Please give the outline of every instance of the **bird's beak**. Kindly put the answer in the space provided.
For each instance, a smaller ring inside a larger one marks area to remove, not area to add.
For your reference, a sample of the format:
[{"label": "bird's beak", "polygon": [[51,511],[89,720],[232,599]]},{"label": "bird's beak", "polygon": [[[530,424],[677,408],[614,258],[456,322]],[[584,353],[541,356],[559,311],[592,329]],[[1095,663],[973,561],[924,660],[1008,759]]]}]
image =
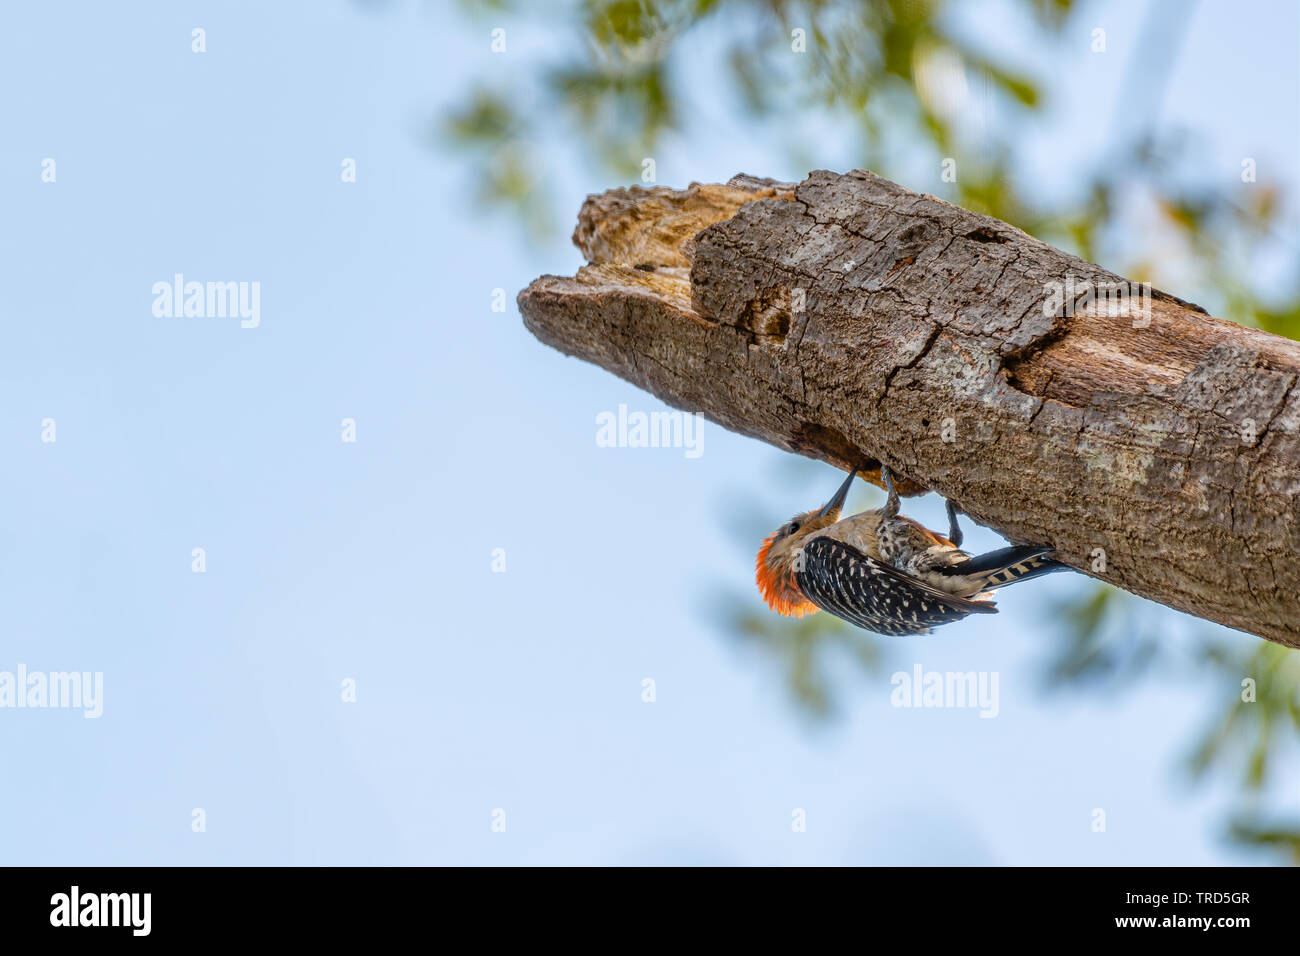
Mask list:
[{"label": "bird's beak", "polygon": [[818,513],[819,517],[837,514],[843,507],[848,493],[857,474],[857,468],[854,468],[832,498],[827,503]]}]

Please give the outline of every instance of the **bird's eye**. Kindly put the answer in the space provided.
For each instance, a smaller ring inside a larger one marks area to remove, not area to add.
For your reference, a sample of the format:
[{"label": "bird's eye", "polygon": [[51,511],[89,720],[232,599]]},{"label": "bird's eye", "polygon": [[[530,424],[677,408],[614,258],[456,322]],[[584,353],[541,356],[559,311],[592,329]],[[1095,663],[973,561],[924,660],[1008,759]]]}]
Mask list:
[{"label": "bird's eye", "polygon": [[800,527],[800,522],[791,522],[787,530],[787,534],[792,534],[798,531]]}]

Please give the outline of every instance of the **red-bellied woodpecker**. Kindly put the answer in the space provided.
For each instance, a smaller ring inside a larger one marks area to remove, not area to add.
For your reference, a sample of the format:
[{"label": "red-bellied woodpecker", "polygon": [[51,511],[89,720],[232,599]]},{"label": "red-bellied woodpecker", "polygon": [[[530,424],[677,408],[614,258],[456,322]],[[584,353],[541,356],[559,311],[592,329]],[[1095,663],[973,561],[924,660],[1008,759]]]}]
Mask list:
[{"label": "red-bellied woodpecker", "polygon": [[974,613],[997,613],[990,594],[998,588],[1067,567],[1046,556],[1053,549],[1041,546],[1011,546],[974,557],[959,549],[962,538],[955,507],[948,501],[950,529],[946,539],[899,513],[900,501],[887,468],[881,468],[889,499],[884,507],[840,520],[840,512],[858,470],[854,470],[824,507],[797,515],[765,539],[756,560],[756,582],[766,603],[780,614],[800,617],[820,609],[857,626],[885,635],[926,634],[931,627],[956,621]]}]

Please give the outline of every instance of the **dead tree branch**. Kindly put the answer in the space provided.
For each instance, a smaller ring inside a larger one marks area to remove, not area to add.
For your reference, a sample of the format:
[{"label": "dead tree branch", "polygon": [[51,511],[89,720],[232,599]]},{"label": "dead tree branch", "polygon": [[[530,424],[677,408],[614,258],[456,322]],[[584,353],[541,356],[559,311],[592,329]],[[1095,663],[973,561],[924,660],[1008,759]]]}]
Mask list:
[{"label": "dead tree branch", "polygon": [[911,481],[905,492],[933,489],[1014,542],[1051,544],[1066,563],[1144,597],[1293,647],[1300,646],[1300,515],[1300,431],[1300,344],[1209,316],[1198,307],[1156,290],[1145,299],[1128,281],[994,220],[860,171],[839,175],[819,170],[798,186],[740,176],[724,185],[615,190],[587,199],[573,238],[590,262],[574,277],[542,276],[518,296],[526,325],[541,341],[613,372],[677,407],[697,412],[730,429],[842,467],[882,461]]}]

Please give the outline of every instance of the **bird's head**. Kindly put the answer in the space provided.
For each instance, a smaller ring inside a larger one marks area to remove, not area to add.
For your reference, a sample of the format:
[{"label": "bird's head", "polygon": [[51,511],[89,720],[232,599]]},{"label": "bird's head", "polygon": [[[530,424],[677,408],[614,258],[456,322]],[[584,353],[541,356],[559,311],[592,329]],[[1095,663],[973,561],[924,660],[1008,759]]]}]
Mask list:
[{"label": "bird's head", "polygon": [[756,582],[761,595],[770,608],[783,615],[801,617],[818,609],[797,589],[793,575],[803,545],[812,534],[833,524],[838,520],[849,490],[857,473],[855,468],[830,500],[821,508],[794,516],[764,540],[756,558]]}]

